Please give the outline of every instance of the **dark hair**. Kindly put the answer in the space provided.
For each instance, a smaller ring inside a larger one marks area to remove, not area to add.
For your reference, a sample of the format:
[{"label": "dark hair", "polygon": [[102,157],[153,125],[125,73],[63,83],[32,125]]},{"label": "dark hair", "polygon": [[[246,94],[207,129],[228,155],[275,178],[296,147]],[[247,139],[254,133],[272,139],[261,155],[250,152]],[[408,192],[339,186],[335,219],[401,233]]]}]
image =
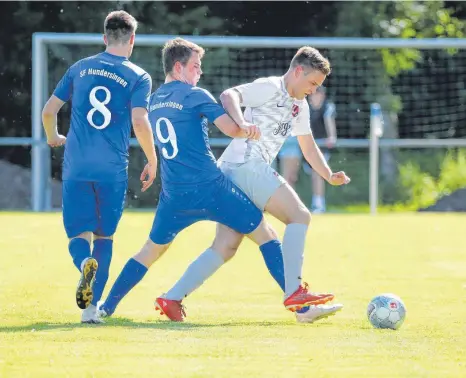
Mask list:
[{"label": "dark hair", "polygon": [[186,65],[193,53],[193,52],[198,53],[201,59],[205,53],[204,49],[196,44],[179,37],[174,39],[173,39],[166,42],[162,50],[163,67],[165,75],[169,74],[173,69],[176,62],[180,62],[184,66]]},{"label": "dark hair", "polygon": [[327,76],[331,73],[331,69],[329,61],[321,55],[321,53],[316,49],[312,47],[308,46],[302,46],[297,52],[293,58],[291,62],[291,67],[296,67],[299,65],[305,66],[304,67],[319,71],[323,74]]},{"label": "dark hair", "polygon": [[130,39],[130,38],[136,31],[138,24],[134,17],[128,13],[122,10],[120,11],[114,11],[108,14],[105,19],[104,26],[104,32],[107,37],[108,43],[109,45],[114,44],[126,44]]}]

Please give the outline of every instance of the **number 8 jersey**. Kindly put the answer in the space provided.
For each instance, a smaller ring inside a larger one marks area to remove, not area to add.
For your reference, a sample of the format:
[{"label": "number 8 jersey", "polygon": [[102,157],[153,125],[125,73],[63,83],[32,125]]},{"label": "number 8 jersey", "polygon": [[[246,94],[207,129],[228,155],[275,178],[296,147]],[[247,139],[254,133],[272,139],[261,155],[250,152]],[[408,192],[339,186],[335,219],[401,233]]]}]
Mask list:
[{"label": "number 8 jersey", "polygon": [[71,122],[65,147],[62,179],[67,180],[105,182],[127,180],[129,140],[131,133],[131,109],[139,107],[148,109],[151,87],[151,79],[148,73],[125,58],[104,52],[81,60],[70,67],[58,84],[53,94],[61,100],[66,102],[71,99]]},{"label": "number 8 jersey", "polygon": [[167,192],[188,190],[213,181],[223,175],[216,164],[216,160],[211,150],[208,137],[208,121],[213,122],[225,113],[223,106],[219,105],[208,91],[179,81],[173,81],[163,85],[151,95],[149,110],[149,117],[155,138],[155,143],[159,152],[161,167],[162,190],[167,194]]}]

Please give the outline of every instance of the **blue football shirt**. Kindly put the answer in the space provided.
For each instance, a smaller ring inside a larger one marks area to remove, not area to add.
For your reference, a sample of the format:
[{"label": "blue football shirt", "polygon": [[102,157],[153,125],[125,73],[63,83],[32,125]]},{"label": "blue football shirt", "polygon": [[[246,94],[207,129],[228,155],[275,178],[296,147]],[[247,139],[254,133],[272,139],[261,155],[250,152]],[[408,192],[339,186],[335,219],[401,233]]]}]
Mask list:
[{"label": "blue football shirt", "polygon": [[131,133],[131,109],[137,107],[148,108],[152,82],[149,74],[125,58],[104,52],[81,60],[70,67],[58,84],[53,94],[63,101],[72,100],[71,113],[71,122],[66,141],[62,176],[63,180],[93,181],[102,182],[127,180],[127,175],[129,148],[129,141]]},{"label": "blue football shirt", "polygon": [[155,138],[155,143],[159,152],[161,168],[162,189],[172,191],[183,190],[211,182],[216,179],[222,174],[217,165],[216,160],[211,150],[208,137],[208,121],[213,122],[225,113],[224,107],[220,106],[209,92],[201,88],[177,81],[161,85],[151,96],[149,110],[149,117]]}]

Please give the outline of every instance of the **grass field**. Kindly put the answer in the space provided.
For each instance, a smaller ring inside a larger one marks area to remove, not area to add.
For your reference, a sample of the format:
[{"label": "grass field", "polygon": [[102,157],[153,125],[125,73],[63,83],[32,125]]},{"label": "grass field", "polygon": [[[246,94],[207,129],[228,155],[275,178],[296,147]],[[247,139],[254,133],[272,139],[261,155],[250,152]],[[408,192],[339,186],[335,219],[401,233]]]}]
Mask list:
[{"label": "grass field", "polygon": [[[79,276],[69,257],[60,214],[0,213],[1,238],[0,243],[0,377],[282,377],[466,377],[466,216],[456,215],[411,214],[351,215],[327,215],[314,217],[307,241],[304,275],[314,290],[333,290],[345,308],[335,317],[313,324],[297,324],[292,314],[283,309],[280,290],[268,275],[258,250],[251,242],[245,241],[236,256],[186,301],[188,316],[186,324],[173,324],[159,317],[153,309],[153,300],[175,282],[192,259],[208,246],[215,230],[211,223],[200,223],[182,233],[167,254],[154,265],[140,285],[123,301],[114,316],[104,325],[84,326],[79,323],[80,314],[74,302],[74,290]],[[127,259],[135,253],[145,239],[151,225],[151,213],[125,213],[117,234],[109,284],[113,282]],[[402,297],[408,309],[406,321],[399,331],[373,330],[366,318],[366,305],[373,296],[383,292],[392,292]],[[281,235],[284,227],[273,221]]]}]

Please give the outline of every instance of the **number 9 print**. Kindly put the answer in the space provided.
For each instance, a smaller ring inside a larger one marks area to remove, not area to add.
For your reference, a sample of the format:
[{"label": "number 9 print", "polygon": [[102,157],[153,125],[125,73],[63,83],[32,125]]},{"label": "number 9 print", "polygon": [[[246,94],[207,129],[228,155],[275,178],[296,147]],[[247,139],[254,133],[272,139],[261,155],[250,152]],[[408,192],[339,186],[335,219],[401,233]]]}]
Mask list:
[{"label": "number 9 print", "polygon": [[[160,142],[164,144],[168,143],[169,141],[172,146],[173,150],[172,155],[169,155],[167,150],[164,146],[161,150],[163,156],[167,159],[173,159],[178,153],[177,139],[175,131],[173,125],[169,119],[162,117],[157,120],[155,127],[157,137]],[[165,123],[168,131],[168,136],[166,137],[162,136],[160,125],[162,121]]]}]

